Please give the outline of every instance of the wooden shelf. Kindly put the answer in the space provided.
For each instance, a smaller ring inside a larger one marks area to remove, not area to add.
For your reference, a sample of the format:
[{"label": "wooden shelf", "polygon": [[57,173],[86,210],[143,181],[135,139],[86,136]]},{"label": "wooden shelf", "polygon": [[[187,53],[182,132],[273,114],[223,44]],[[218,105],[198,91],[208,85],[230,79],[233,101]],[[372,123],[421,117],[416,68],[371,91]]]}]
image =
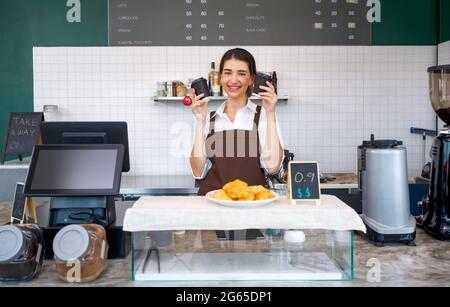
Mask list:
[{"label": "wooden shelf", "polygon": [[[160,103],[164,103],[177,102],[181,103],[184,97],[158,97],[156,96],[152,98],[154,102]],[[220,96],[215,96],[210,98],[212,99],[208,102],[221,102],[225,101],[228,97]],[[278,98],[280,103],[281,102],[287,104],[287,102],[289,98],[289,96],[279,96]],[[249,98],[253,101],[257,103],[257,102],[261,102],[262,98]]]}]

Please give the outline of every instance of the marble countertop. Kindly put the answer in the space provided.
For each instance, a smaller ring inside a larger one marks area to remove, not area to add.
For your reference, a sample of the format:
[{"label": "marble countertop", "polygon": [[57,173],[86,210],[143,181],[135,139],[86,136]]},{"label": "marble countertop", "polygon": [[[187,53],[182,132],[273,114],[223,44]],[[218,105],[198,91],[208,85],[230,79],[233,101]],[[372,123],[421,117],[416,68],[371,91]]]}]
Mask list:
[{"label": "marble countertop", "polygon": [[[58,279],[54,262],[49,260],[45,261],[42,273],[35,279],[29,282],[19,283],[0,283],[0,287],[16,286],[25,286],[34,287],[38,286],[55,287],[117,286],[134,287],[155,287],[159,286],[174,287],[188,287],[192,286],[199,287],[213,286],[228,287],[244,286],[279,287],[308,286],[316,287],[331,286],[360,286],[365,287],[388,286],[428,286],[450,286],[450,242],[436,240],[428,235],[422,230],[418,228],[415,247],[398,244],[390,244],[380,248],[376,247],[359,236],[355,235],[355,277],[354,281],[320,282],[297,282],[293,281],[281,282],[254,281],[238,282],[234,281],[226,282],[221,281],[213,282],[135,282],[131,281],[131,255],[124,259],[110,260],[106,271],[95,281],[83,284],[70,284]],[[380,282],[370,282],[366,279],[374,265],[369,264],[374,260],[379,261],[381,273]],[[10,204],[0,203],[0,224],[8,223],[10,212]],[[177,237],[177,240],[184,240],[184,237]]]}]

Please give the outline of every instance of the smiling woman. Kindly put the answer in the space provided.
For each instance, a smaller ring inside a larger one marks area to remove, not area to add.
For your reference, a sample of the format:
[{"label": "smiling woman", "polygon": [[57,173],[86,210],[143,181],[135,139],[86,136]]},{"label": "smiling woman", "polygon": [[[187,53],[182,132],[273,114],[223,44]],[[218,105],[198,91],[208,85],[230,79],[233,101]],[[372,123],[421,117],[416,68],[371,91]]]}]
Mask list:
[{"label": "smiling woman", "polygon": [[191,108],[196,120],[196,132],[190,161],[193,174],[196,179],[205,179],[199,190],[199,195],[204,195],[208,192],[219,189],[227,183],[239,178],[251,185],[266,185],[265,174],[274,174],[280,171],[283,155],[282,143],[276,118],[276,107],[278,99],[272,84],[268,82],[260,88],[259,95],[262,99],[262,107],[257,105],[250,101],[257,72],[254,57],[247,51],[237,47],[226,52],[222,58],[220,65],[220,82],[224,90],[228,95],[228,99],[215,112],[207,113],[207,101],[202,93],[197,96],[195,91]]}]

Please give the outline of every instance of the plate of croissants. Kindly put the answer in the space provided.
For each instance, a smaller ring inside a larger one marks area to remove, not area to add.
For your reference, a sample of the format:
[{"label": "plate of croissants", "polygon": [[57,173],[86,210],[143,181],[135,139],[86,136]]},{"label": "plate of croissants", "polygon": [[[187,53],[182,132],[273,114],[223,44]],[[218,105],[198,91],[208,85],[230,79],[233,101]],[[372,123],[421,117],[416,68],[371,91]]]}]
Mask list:
[{"label": "plate of croissants", "polygon": [[206,198],[215,203],[220,205],[234,207],[256,207],[271,204],[279,198],[278,194],[260,185],[256,186],[250,186],[244,181],[238,179],[224,185],[222,189],[211,191],[206,194]]}]

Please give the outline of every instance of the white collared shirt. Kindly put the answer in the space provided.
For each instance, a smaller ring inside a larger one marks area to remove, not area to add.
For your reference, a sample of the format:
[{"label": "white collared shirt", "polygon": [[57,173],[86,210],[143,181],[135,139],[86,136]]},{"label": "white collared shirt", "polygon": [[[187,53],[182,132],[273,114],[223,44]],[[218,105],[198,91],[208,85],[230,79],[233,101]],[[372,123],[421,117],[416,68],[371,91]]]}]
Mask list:
[{"label": "white collared shirt", "polygon": [[[251,131],[253,128],[254,121],[257,105],[250,100],[249,99],[247,105],[238,111],[235,116],[234,121],[231,121],[224,112],[226,101],[217,109],[215,116],[215,132],[231,130],[247,130]],[[262,107],[258,127],[259,139],[261,148],[264,148],[267,128],[267,116],[264,107]],[[211,160],[207,159],[202,173],[200,177],[196,177],[191,169],[192,174],[195,179],[204,179],[212,166]],[[208,117],[204,132],[204,138],[206,139],[209,133],[210,125],[210,116],[208,113]],[[284,144],[282,138],[278,121],[276,119],[276,126],[281,146],[284,148]],[[263,159],[260,156],[260,162],[262,167],[265,168]],[[283,156],[281,160],[280,169],[284,158],[284,150],[283,152]]]}]

